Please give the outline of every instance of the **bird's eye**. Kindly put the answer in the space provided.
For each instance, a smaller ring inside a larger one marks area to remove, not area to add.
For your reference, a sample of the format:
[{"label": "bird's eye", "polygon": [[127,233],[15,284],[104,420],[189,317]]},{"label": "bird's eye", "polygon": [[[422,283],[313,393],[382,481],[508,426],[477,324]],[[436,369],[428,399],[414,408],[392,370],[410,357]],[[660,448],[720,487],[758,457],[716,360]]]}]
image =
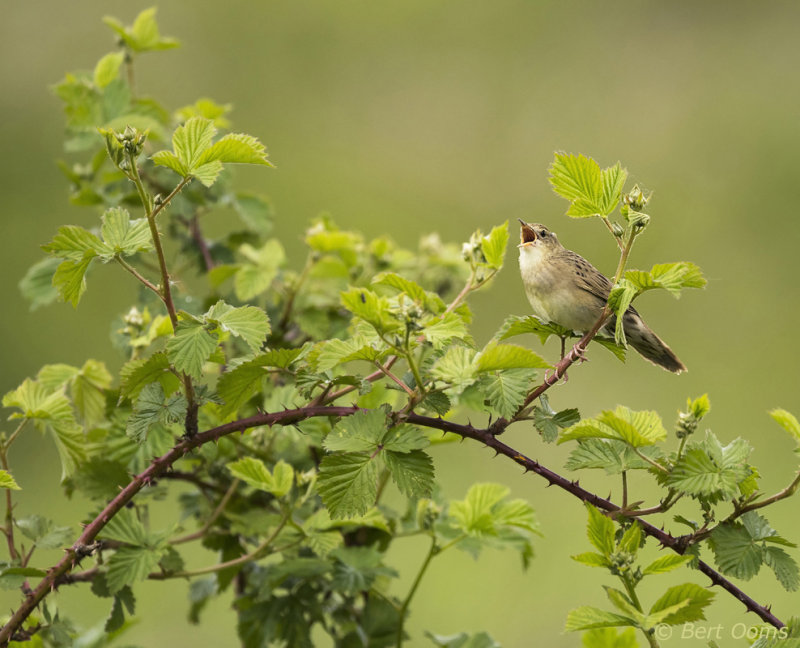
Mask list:
[{"label": "bird's eye", "polygon": [[548,232],[546,230],[542,230],[537,234],[540,235],[538,236],[543,238],[547,236]]}]

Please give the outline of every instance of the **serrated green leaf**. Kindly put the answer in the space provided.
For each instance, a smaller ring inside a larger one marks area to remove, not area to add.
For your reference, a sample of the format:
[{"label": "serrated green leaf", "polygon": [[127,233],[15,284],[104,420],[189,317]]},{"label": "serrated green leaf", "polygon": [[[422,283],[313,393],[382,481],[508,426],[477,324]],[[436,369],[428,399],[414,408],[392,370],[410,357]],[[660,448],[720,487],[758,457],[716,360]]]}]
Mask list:
[{"label": "serrated green leaf", "polygon": [[384,359],[389,352],[388,348],[381,344],[381,348],[376,348],[362,336],[357,336],[345,340],[334,338],[324,342],[316,359],[316,367],[318,371],[326,371],[344,363],[359,360],[370,362],[376,362]]},{"label": "serrated green leaf", "polygon": [[60,527],[56,527],[53,521],[45,518],[39,515],[35,515],[28,517],[15,520],[15,524],[26,537],[32,540],[37,547],[43,549],[56,549],[65,547],[71,544],[74,536],[71,527],[67,526]]},{"label": "serrated green leaf", "polygon": [[199,166],[210,162],[256,164],[273,166],[267,159],[267,155],[264,145],[255,137],[239,133],[232,133],[224,136],[204,152],[199,160]]},{"label": "serrated green leaf", "polygon": [[383,438],[387,428],[386,414],[382,409],[359,412],[339,420],[323,441],[323,447],[330,452],[339,451],[354,452],[367,451],[372,452],[378,449],[379,444]]},{"label": "serrated green leaf", "polygon": [[800,423],[796,417],[786,410],[777,408],[770,411],[769,415],[800,444]]},{"label": "serrated green leaf", "polygon": [[688,555],[668,554],[655,560],[643,569],[642,574],[644,575],[664,573],[671,571],[692,561],[694,556]]},{"label": "serrated green leaf", "polygon": [[129,256],[138,252],[150,250],[153,246],[150,229],[146,218],[137,219],[132,221],[128,212],[124,208],[114,207],[103,213],[101,231],[105,245],[115,254]]},{"label": "serrated green leaf", "polygon": [[93,84],[99,88],[104,88],[117,78],[121,64],[123,63],[124,55],[122,52],[114,52],[105,55],[99,60],[94,69],[93,76]]},{"label": "serrated green leaf", "polygon": [[106,574],[106,579],[110,593],[117,593],[124,587],[140,580],[144,580],[147,576],[157,565],[160,558],[160,552],[144,547],[122,547],[116,551],[108,561],[108,570]]},{"label": "serrated green leaf", "polygon": [[648,613],[652,615],[678,605],[685,601],[689,602],[673,613],[658,621],[670,625],[676,625],[705,619],[704,610],[714,597],[714,593],[698,585],[691,583],[671,587],[657,600]]},{"label": "serrated green leaf", "polygon": [[175,39],[162,37],[159,32],[158,26],[155,17],[157,10],[154,6],[139,12],[132,26],[126,27],[116,18],[105,16],[102,21],[109,27],[135,52],[140,52],[170,49],[180,45]]},{"label": "serrated green leaf", "polygon": [[666,481],[671,487],[694,496],[731,499],[739,495],[738,484],[750,476],[746,461],[751,449],[748,443],[743,438],[736,439],[724,447],[709,430],[704,441],[691,443],[676,463]]},{"label": "serrated green leaf", "polygon": [[601,215],[606,216],[612,213],[618,204],[625,183],[629,172],[618,163],[601,171],[602,197],[600,205],[600,211]]},{"label": "serrated green leaf", "polygon": [[381,455],[390,473],[393,481],[400,491],[409,498],[425,498],[430,497],[434,484],[434,470],[432,458],[422,450],[414,450],[405,453],[386,450]]},{"label": "serrated green leaf", "polygon": [[232,104],[218,104],[213,100],[209,98],[200,98],[193,104],[182,107],[176,110],[176,116],[179,122],[183,122],[192,117],[199,116],[212,120],[217,128],[226,128],[230,127],[230,121],[224,116],[232,110]]},{"label": "serrated green leaf", "polygon": [[287,368],[301,353],[301,349],[274,349],[260,355],[223,374],[219,379],[217,386],[218,393],[225,403],[221,412],[222,417],[226,418],[238,410],[262,388],[264,379],[268,376],[271,368]]},{"label": "serrated green leaf", "polygon": [[508,369],[487,374],[482,377],[479,386],[493,410],[506,419],[510,419],[523,403],[533,380],[537,373],[530,369]]},{"label": "serrated green leaf", "polygon": [[613,521],[604,515],[596,508],[590,504],[585,504],[588,514],[587,535],[591,544],[605,556],[612,554],[615,550],[615,531]]},{"label": "serrated green leaf", "polygon": [[317,483],[318,490],[333,519],[363,515],[374,504],[377,493],[377,465],[369,454],[336,454],[324,457],[321,463]]},{"label": "serrated green leaf", "polygon": [[8,471],[4,470],[0,470],[0,488],[3,488],[13,490],[21,490],[21,488],[16,482],[13,477]]},{"label": "serrated green leaf", "polygon": [[589,606],[584,606],[571,610],[568,614],[565,626],[565,632],[611,627],[628,626],[637,626],[636,622],[632,618]]},{"label": "serrated green leaf", "polygon": [[638,553],[642,540],[642,532],[641,525],[634,519],[631,524],[631,526],[626,529],[618,544],[619,551],[624,551],[634,555]]},{"label": "serrated green leaf", "polygon": [[185,418],[188,405],[184,396],[179,393],[174,394],[165,400],[165,395],[160,383],[154,382],[146,385],[142,388],[134,405],[134,411],[128,419],[126,431],[128,436],[139,444],[144,443],[152,426],[161,423],[167,424],[181,421]]},{"label": "serrated green leaf", "polygon": [[171,364],[180,372],[184,372],[196,378],[201,377],[203,366],[217,346],[218,342],[217,338],[208,331],[202,323],[190,319],[186,319],[179,322],[174,335],[167,343],[167,354]]},{"label": "serrated green leaf", "polygon": [[58,267],[52,278],[53,286],[58,290],[59,296],[63,301],[71,303],[76,308],[81,298],[86,289],[85,275],[95,255],[93,251],[87,251],[85,257],[79,261],[65,260]]},{"label": "serrated green leaf", "polygon": [[130,361],[123,366],[120,374],[121,380],[120,397],[135,399],[146,385],[155,382],[159,382],[165,394],[170,394],[176,391],[180,386],[180,380],[172,371],[166,353],[160,350],[149,357]]},{"label": "serrated green leaf", "polygon": [[71,393],[73,402],[86,428],[91,428],[105,419],[106,391],[111,387],[112,377],[103,363],[89,358],[72,380]]},{"label": "serrated green leaf", "polygon": [[478,373],[497,370],[523,368],[549,368],[553,367],[534,352],[518,345],[489,343],[474,359],[475,369]]},{"label": "serrated green leaf", "polygon": [[623,406],[619,406],[615,411],[605,411],[593,419],[585,419],[564,431],[559,439],[558,444],[571,440],[596,438],[620,440],[636,448],[652,445],[666,438],[666,431],[657,413],[652,411],[633,411]]},{"label": "serrated green leaf", "polygon": [[602,567],[607,568],[611,566],[610,560],[603,555],[592,552],[586,552],[577,555],[571,556],[572,559],[585,565],[595,567]]},{"label": "serrated green leaf", "polygon": [[189,174],[193,174],[198,167],[203,164],[202,159],[207,150],[211,147],[212,140],[217,131],[212,121],[201,117],[192,117],[174,131],[172,139],[173,150],[175,154],[187,170]]},{"label": "serrated green leaf", "polygon": [[461,316],[454,312],[450,312],[442,316],[436,316],[423,323],[421,333],[427,341],[431,343],[435,349],[440,349],[450,343],[455,339],[462,340],[468,338],[469,334],[466,324]]},{"label": "serrated green leaf", "polygon": [[640,613],[625,594],[618,590],[608,586],[604,586],[607,596],[612,604],[625,615],[638,621],[642,616],[641,611]]},{"label": "serrated green leaf", "polygon": [[527,316],[523,317],[515,316],[511,316],[506,319],[495,337],[499,341],[523,334],[530,333],[536,335],[543,345],[550,336],[563,337],[572,337],[573,333],[571,330],[554,323],[544,323],[534,316]]},{"label": "serrated green leaf", "polygon": [[487,265],[491,268],[498,269],[502,268],[506,249],[509,237],[508,230],[508,220],[501,225],[495,226],[487,236],[482,237],[481,242],[481,248],[486,259]]},{"label": "serrated green leaf", "polygon": [[119,542],[136,546],[147,546],[149,543],[149,536],[143,524],[137,517],[135,512],[130,509],[123,509],[112,518],[108,522],[100,533],[101,537]]},{"label": "serrated green leaf", "polygon": [[635,631],[632,627],[618,634],[613,628],[597,628],[585,631],[582,637],[582,641],[584,648],[638,648]]},{"label": "serrated green leaf", "polygon": [[476,378],[476,371],[474,362],[475,350],[460,346],[452,346],[434,365],[431,372],[435,379],[451,385],[459,392],[474,382]]},{"label": "serrated green leaf", "polygon": [[[705,417],[709,413],[711,408],[709,399],[707,394],[703,394],[703,395],[693,400],[691,399],[687,399],[687,410],[695,419],[699,420]],[[798,428],[799,432],[800,435],[800,428]]]},{"label": "serrated green leaf", "polygon": [[181,161],[175,153],[168,151],[158,151],[150,157],[156,165],[164,166],[173,170],[182,177],[190,175],[189,170],[185,163]]},{"label": "serrated green leaf", "polygon": [[425,290],[417,283],[393,272],[383,272],[372,278],[371,284],[385,286],[392,288],[396,291],[404,294],[420,306],[427,307],[428,305],[429,297]]},{"label": "serrated green leaf", "polygon": [[602,174],[599,165],[593,159],[580,155],[575,155],[557,152],[549,169],[550,174],[549,181],[554,190],[557,194],[572,202],[566,214],[572,217],[586,217],[595,215],[608,216],[603,210],[604,185]]},{"label": "serrated green leaf", "polygon": [[254,353],[263,345],[271,329],[268,315],[262,309],[252,306],[233,307],[220,300],[205,313],[205,319],[219,325],[222,329],[242,338]]},{"label": "serrated green leaf", "polygon": [[388,299],[380,296],[369,290],[361,288],[353,288],[340,294],[342,305],[354,315],[368,323],[380,333],[385,334],[396,330],[401,327],[401,322],[392,314]]},{"label": "serrated green leaf", "polygon": [[638,289],[626,278],[622,278],[610,291],[607,304],[615,316],[615,343],[624,347],[626,344],[626,340],[624,328],[624,315],[627,311],[632,301],[638,295]]},{"label": "serrated green leaf", "polygon": [[96,235],[81,227],[75,226],[62,226],[49,244],[41,247],[54,256],[76,262],[84,261],[87,257],[100,256],[113,256],[112,250],[101,241]]},{"label": "serrated green leaf", "polygon": [[534,426],[541,434],[545,442],[550,443],[557,439],[559,428],[567,428],[575,424],[581,419],[578,410],[574,408],[566,409],[556,413],[550,406],[548,397],[543,394],[540,398],[540,404],[534,407],[533,414],[533,422]]},{"label": "serrated green leaf", "polygon": [[493,515],[493,508],[498,504],[510,493],[509,489],[503,485],[491,483],[479,483],[470,487],[464,500],[452,502],[450,506],[450,514],[461,530],[470,535],[492,534],[496,533]]},{"label": "serrated green leaf", "polygon": [[42,306],[48,305],[56,300],[59,294],[57,289],[52,282],[55,271],[62,261],[58,258],[48,257],[38,262],[29,268],[24,276],[19,282],[18,286],[22,295],[30,304],[30,310],[33,311]]},{"label": "serrated green leaf", "polygon": [[762,561],[762,548],[760,544],[754,541],[743,525],[736,523],[725,523],[716,527],[712,533],[710,544],[714,552],[716,564],[722,573],[746,580],[751,579],[760,569]]},{"label": "serrated green leaf", "polygon": [[239,253],[247,259],[247,263],[242,264],[236,271],[234,278],[234,290],[238,300],[248,301],[269,289],[278,272],[279,268],[284,264],[286,257],[283,247],[277,239],[270,239],[260,248],[255,248],[248,244],[244,244],[239,247]]},{"label": "serrated green leaf", "polygon": [[666,290],[678,298],[682,289],[687,288],[703,288],[707,283],[699,267],[689,262],[674,262],[654,265],[650,271],[630,270],[625,272],[625,279],[636,289],[637,294],[648,290],[661,288]]},{"label": "serrated green leaf", "polygon": [[282,497],[290,491],[294,480],[294,471],[291,466],[282,460],[275,465],[272,474],[263,462],[252,457],[246,457],[234,462],[228,463],[227,468],[235,477],[244,481],[254,488],[268,492],[278,497]]},{"label": "serrated green leaf", "polygon": [[381,440],[382,449],[403,453],[415,450],[420,450],[430,445],[428,437],[418,428],[412,425],[406,424],[402,424],[388,429]]},{"label": "serrated green leaf", "polygon": [[800,585],[800,571],[796,562],[786,551],[779,547],[768,546],[764,548],[763,562],[772,569],[781,585],[788,591],[796,591]]}]

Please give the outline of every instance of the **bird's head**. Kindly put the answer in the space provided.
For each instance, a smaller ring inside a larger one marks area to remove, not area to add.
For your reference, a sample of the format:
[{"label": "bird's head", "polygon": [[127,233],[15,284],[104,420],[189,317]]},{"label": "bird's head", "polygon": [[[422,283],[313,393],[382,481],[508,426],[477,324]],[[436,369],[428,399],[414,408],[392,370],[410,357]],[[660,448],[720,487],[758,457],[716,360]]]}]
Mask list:
[{"label": "bird's head", "polygon": [[518,218],[521,225],[521,241],[518,247],[523,251],[527,250],[541,252],[550,251],[561,246],[555,234],[542,225],[535,223],[527,223]]}]

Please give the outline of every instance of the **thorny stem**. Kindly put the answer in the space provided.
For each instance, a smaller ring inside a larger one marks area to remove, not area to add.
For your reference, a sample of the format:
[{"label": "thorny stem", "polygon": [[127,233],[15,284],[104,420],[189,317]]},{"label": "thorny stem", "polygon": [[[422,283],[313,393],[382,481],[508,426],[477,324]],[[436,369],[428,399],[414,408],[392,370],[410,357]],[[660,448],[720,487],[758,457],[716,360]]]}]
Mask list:
[{"label": "thorny stem", "polygon": [[[66,581],[65,577],[86,553],[86,548],[91,546],[98,534],[112,518],[146,486],[165,472],[176,462],[192,450],[229,434],[260,426],[288,425],[313,417],[345,417],[362,410],[357,407],[328,407],[310,407],[260,414],[228,423],[180,440],[170,451],[152,461],[149,467],[132,479],[84,529],[77,541],[67,549],[63,558],[47,572],[35,589],[30,592],[0,631],[0,646],[4,646],[57,583]],[[610,514],[619,511],[620,507],[556,473],[500,441],[489,428],[479,429],[439,418],[427,417],[411,412],[406,417],[407,423],[454,433],[478,442],[542,477],[549,483]],[[723,588],[764,621],[777,628],[786,625],[766,607],[761,605],[703,561],[698,561],[697,568],[711,579],[712,583]],[[686,538],[674,536],[640,518],[639,522],[644,533],[679,554],[683,554],[688,546]]]},{"label": "thorny stem", "polygon": [[627,475],[627,471],[623,470],[621,473],[622,483],[622,508],[627,510],[628,500],[628,490]]},{"label": "thorny stem", "polygon": [[[376,371],[366,377],[365,380],[369,382],[373,382],[385,376],[384,369],[388,371],[398,360],[398,356],[394,355],[389,358],[385,364],[383,364],[383,369]],[[357,385],[351,385],[342,388],[335,392],[329,394],[324,398],[324,402],[317,403],[320,405],[328,404],[334,402],[339,398],[357,389]]]},{"label": "thorny stem", "polygon": [[204,524],[198,531],[175,539],[170,541],[170,544],[175,545],[192,541],[204,537],[206,533],[216,521],[222,513],[231,499],[240,483],[240,479],[234,479],[230,486],[221,499],[218,505]]},{"label": "thorny stem", "polygon": [[408,387],[405,383],[383,366],[383,365],[376,361],[376,365],[381,372],[387,377],[393,381],[403,389],[409,397],[414,398],[416,393]]}]

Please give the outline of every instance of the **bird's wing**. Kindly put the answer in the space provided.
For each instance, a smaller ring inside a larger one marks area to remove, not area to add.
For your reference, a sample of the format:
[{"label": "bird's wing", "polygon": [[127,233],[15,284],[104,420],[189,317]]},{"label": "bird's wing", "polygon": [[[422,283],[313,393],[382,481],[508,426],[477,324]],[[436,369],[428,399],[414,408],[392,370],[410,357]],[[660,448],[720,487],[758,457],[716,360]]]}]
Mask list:
[{"label": "bird's wing", "polygon": [[560,255],[567,261],[569,266],[574,274],[574,280],[577,287],[595,296],[603,302],[607,301],[612,285],[608,278],[607,278],[584,258],[570,250],[565,249]]}]

